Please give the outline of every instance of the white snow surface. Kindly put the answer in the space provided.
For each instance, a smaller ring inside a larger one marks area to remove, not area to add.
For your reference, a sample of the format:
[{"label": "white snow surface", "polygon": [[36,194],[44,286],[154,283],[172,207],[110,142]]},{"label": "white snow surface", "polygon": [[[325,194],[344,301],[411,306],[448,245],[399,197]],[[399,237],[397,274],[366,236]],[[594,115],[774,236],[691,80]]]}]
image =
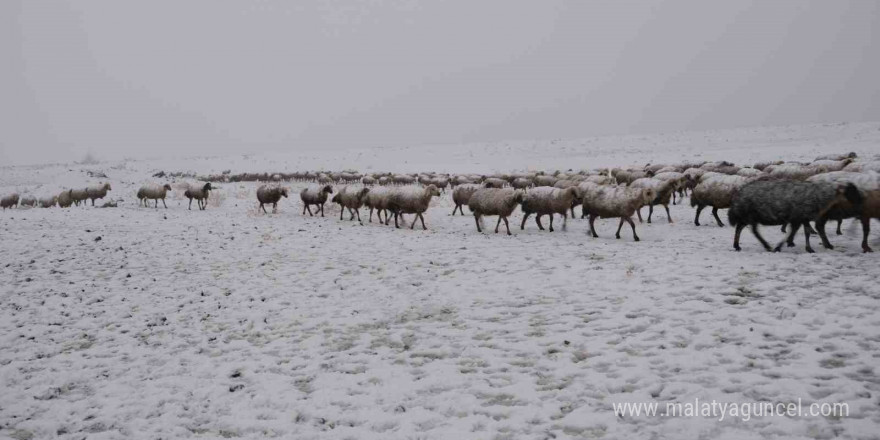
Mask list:
[{"label": "white snow surface", "polygon": [[[219,184],[205,211],[189,210],[178,180],[164,210],[138,207],[134,192],[157,171],[231,172],[316,170],[493,172],[726,159],[741,165],[769,159],[809,160],[823,153],[856,151],[864,159],[880,154],[880,123],[849,123],[551,141],[302,152],[230,157],[137,160],[91,165],[64,164],[1,168],[0,193],[51,195],[63,189],[110,180],[119,208],[15,209],[0,213],[0,438],[286,438],[393,439],[876,438],[880,429],[880,296],[878,255],[860,253],[861,227],[845,220],[843,237],[828,228],[835,250],[824,250],[813,236],[816,255],[803,252],[803,235],[780,253],[766,253],[748,231],[743,232],[743,252],[733,252],[731,227],[718,228],[706,211],[698,228],[688,201],[671,207],[673,224],[658,210],[651,223],[636,223],[642,242],[634,242],[627,226],[615,240],[616,219],[596,221],[599,238],[589,238],[586,220],[569,221],[567,230],[539,231],[532,220],[521,232],[519,209],[511,218],[512,237],[501,233],[477,233],[472,215],[452,217],[451,190],[435,201],[425,215],[428,231],[381,226],[362,209],[363,225],[338,218],[338,207],[327,202],[325,218],[304,216],[297,192],[307,183],[289,183],[291,197],[280,201],[278,214],[258,214],[254,183]],[[847,402],[849,417],[693,418],[616,416],[610,407],[613,402],[692,402],[695,398],[735,403],[760,401]],[[766,238],[782,239],[779,227],[763,227]],[[109,179],[88,178],[86,169],[107,172]],[[880,249],[880,238],[873,232],[870,245]]]}]

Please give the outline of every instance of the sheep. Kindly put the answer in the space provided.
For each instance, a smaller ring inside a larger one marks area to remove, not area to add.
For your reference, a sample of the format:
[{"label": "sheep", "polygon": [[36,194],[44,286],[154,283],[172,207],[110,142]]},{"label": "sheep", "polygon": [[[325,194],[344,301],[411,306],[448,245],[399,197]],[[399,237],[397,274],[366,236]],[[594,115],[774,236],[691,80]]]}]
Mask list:
[{"label": "sheep", "polygon": [[821,155],[816,157],[815,161],[825,160],[840,161],[847,159],[854,159],[859,156],[854,152],[850,152],[844,154],[836,153]]},{"label": "sheep", "polygon": [[324,205],[327,201],[328,195],[333,193],[333,187],[328,184],[319,187],[305,188],[299,193],[304,206],[303,211],[303,216],[308,210],[309,215],[313,216],[310,205],[316,205],[316,211],[320,211],[322,217],[324,217]]},{"label": "sheep", "polygon": [[696,208],[694,224],[700,227],[699,218],[702,210],[707,206],[712,206],[712,213],[716,220],[719,227],[724,227],[723,223],[718,215],[718,210],[721,209],[729,208],[733,196],[737,190],[750,181],[748,177],[736,176],[719,175],[712,177],[708,177],[695,186],[691,195],[691,206]]},{"label": "sheep", "polygon": [[533,187],[535,183],[531,179],[523,177],[517,177],[511,182],[511,186],[515,189],[527,189]]},{"label": "sheep", "polygon": [[146,199],[143,187],[137,191],[136,196],[138,200],[139,206],[142,206],[147,207]]},{"label": "sheep", "polygon": [[[11,194],[3,197],[0,201],[0,206],[4,210],[8,208],[12,208],[18,206],[19,200],[19,196],[16,192]],[[24,203],[21,204],[24,205]]]},{"label": "sheep", "polygon": [[32,195],[27,195],[22,198],[20,202],[20,206],[24,206],[33,207],[37,206],[37,198]]},{"label": "sheep", "polygon": [[615,175],[616,181],[621,184],[628,184],[640,178],[649,177],[653,177],[653,172],[636,170],[635,171],[625,170],[619,170]]},{"label": "sheep", "polygon": [[745,177],[757,177],[762,175],[763,173],[762,171],[755,168],[746,167],[739,169],[739,170],[736,175],[742,176]]},{"label": "sheep", "polygon": [[501,221],[504,221],[508,235],[512,235],[509,228],[509,224],[507,218],[515,209],[518,204],[522,202],[524,195],[524,191],[511,188],[481,188],[473,193],[468,202],[469,209],[473,212],[478,232],[482,233],[481,222],[482,217],[488,215],[498,215],[499,219],[494,232],[498,233]]},{"label": "sheep", "polygon": [[111,189],[110,183],[108,182],[94,186],[90,186],[86,188],[86,190],[88,197],[92,202],[92,206],[95,206],[95,200],[104,198]]},{"label": "sheep", "polygon": [[158,185],[160,184],[148,184],[142,186],[138,191],[137,195],[140,200],[142,200],[144,206],[148,208],[148,200],[154,200],[155,202],[154,208],[158,208],[158,202],[161,198],[163,205],[167,210],[167,206],[165,199],[168,191],[172,190],[171,184]]},{"label": "sheep", "polygon": [[64,208],[68,208],[73,204],[73,200],[71,194],[71,190],[65,190],[58,194],[56,199],[59,207]]},{"label": "sheep", "polygon": [[491,177],[484,180],[483,183],[484,187],[489,188],[502,188],[508,185],[507,181],[503,179],[494,177]]},{"label": "sheep", "polygon": [[578,186],[572,186],[567,188],[554,188],[544,187],[536,188],[526,193],[522,198],[521,205],[521,209],[524,214],[521,225],[521,230],[523,230],[529,216],[534,213],[536,216],[535,220],[540,230],[544,230],[540,220],[541,216],[546,215],[550,215],[550,222],[549,231],[553,233],[553,222],[554,214],[559,214],[564,217],[563,230],[567,227],[568,210],[572,208],[573,202],[581,198],[582,192]]},{"label": "sheep", "polygon": [[828,172],[839,171],[843,170],[844,168],[854,161],[852,158],[846,158],[841,160],[827,160],[829,159],[816,160],[809,165],[811,166],[824,167]]},{"label": "sheep", "polygon": [[669,171],[655,174],[654,179],[671,182],[673,187],[672,196],[673,205],[676,205],[676,191],[683,197],[682,193],[685,187],[686,179],[685,175],[681,172]]},{"label": "sheep", "polygon": [[43,197],[39,199],[38,203],[40,207],[45,208],[49,208],[55,206],[57,203],[57,196],[46,196],[48,197]]},{"label": "sheep", "polygon": [[620,223],[616,233],[616,238],[620,240],[620,231],[625,221],[629,223],[633,231],[634,242],[640,240],[636,232],[635,225],[631,218],[638,208],[653,201],[657,196],[653,188],[633,188],[621,186],[602,186],[597,185],[581,187],[585,189],[583,196],[582,208],[589,217],[590,231],[594,239],[598,237],[593,223],[597,217],[606,218],[620,218]]},{"label": "sheep", "polygon": [[385,224],[388,224],[389,219],[387,211],[388,209],[388,203],[390,192],[390,188],[381,187],[371,189],[366,195],[366,197],[363,202],[364,206],[370,208],[370,213],[369,222],[372,222],[373,211],[376,210],[378,219],[381,224],[383,222],[381,215],[384,211],[385,215]]},{"label": "sheep", "polygon": [[854,162],[846,166],[842,171],[859,172],[865,172],[869,171],[880,172],[880,160],[873,160],[875,161],[858,162]]},{"label": "sheep", "polygon": [[841,228],[842,219],[856,217],[862,222],[863,230],[863,237],[862,246],[863,252],[873,252],[868,245],[867,241],[870,230],[870,218],[880,218],[880,176],[874,173],[856,173],[840,171],[817,175],[809,178],[807,182],[826,182],[838,185],[854,184],[863,196],[863,203],[859,205],[854,205],[848,201],[837,205],[826,213],[823,219],[816,222],[816,228],[824,233],[825,221],[830,219],[837,220],[837,235],[842,235]]},{"label": "sheep", "polygon": [[[814,252],[809,241],[810,232],[809,221],[820,222],[829,211],[846,201],[856,206],[861,204],[863,199],[861,194],[853,184],[849,183],[844,187],[825,182],[811,182],[786,180],[764,181],[759,180],[746,184],[734,195],[728,214],[729,223],[735,226],[734,249],[740,251],[739,241],[742,229],[749,225],[753,233],[767,251],[779,251],[784,243],[793,246],[793,238],[799,227],[804,226],[806,250],[809,254]],[[792,226],[787,238],[779,243],[775,248],[771,248],[758,231],[758,224],[771,225],[781,225],[788,224]],[[819,235],[825,248],[832,248],[825,235],[823,229],[819,228]]]},{"label": "sheep", "polygon": [[754,164],[752,168],[756,169],[760,171],[764,171],[767,167],[780,165],[784,163],[783,161],[765,161],[763,162],[758,162]]},{"label": "sheep", "polygon": [[482,186],[478,184],[469,183],[467,184],[459,184],[453,191],[452,199],[455,205],[452,214],[454,216],[457,209],[462,215],[464,215],[462,206],[467,205],[473,193],[482,188]]},{"label": "sheep", "polygon": [[393,190],[389,196],[388,203],[388,210],[394,214],[395,228],[399,228],[398,217],[402,218],[402,214],[416,214],[410,229],[414,229],[415,222],[420,219],[424,230],[427,230],[424,219],[423,214],[428,208],[431,198],[440,196],[440,192],[436,186],[432,184],[422,188],[401,188]]},{"label": "sheep", "polygon": [[207,200],[209,196],[210,191],[214,189],[209,182],[201,187],[191,187],[184,191],[184,196],[189,199],[189,205],[188,209],[191,210],[191,203],[194,198],[197,202],[199,210],[205,210],[207,205]]},{"label": "sheep", "polygon": [[[667,213],[668,222],[673,224],[668,206],[675,188],[673,181],[663,180],[652,178],[640,178],[628,185],[634,188],[652,188],[657,196],[648,203],[649,209],[649,214],[647,222],[651,223],[654,205],[663,205]],[[641,222],[642,220],[639,207],[636,211]]]},{"label": "sheep", "polygon": [[71,196],[75,205],[79,206],[81,202],[85,202],[89,198],[88,191],[85,187],[81,189],[73,189],[71,192]]},{"label": "sheep", "polygon": [[363,187],[359,188],[344,186],[333,199],[333,201],[340,204],[340,220],[344,219],[343,218],[344,209],[348,209],[350,216],[350,221],[355,219],[355,213],[359,222],[362,222],[359,215],[359,208],[364,205],[365,200],[371,189]]},{"label": "sheep", "polygon": [[268,214],[264,205],[271,203],[273,206],[273,212],[277,212],[277,204],[280,200],[281,197],[288,198],[288,189],[283,187],[263,185],[257,189],[256,195],[260,205],[260,209],[265,213]]},{"label": "sheep", "polygon": [[[827,172],[830,170],[824,165],[810,165],[788,164],[782,164],[784,165],[773,166],[769,172],[768,176],[775,179],[796,180],[805,180],[811,176]],[[772,167],[768,167],[764,170],[770,169]]]},{"label": "sheep", "polygon": [[371,186],[376,184],[377,183],[377,179],[371,176],[364,176],[362,179],[362,183],[366,186]]},{"label": "sheep", "polygon": [[552,187],[559,179],[553,176],[539,175],[534,178],[534,182],[536,187],[548,186]]}]

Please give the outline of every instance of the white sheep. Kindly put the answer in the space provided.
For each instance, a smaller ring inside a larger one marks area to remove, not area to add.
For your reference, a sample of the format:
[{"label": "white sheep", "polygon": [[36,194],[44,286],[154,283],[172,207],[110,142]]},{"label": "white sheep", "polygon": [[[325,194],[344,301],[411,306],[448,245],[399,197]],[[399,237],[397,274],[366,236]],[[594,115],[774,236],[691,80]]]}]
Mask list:
[{"label": "white sheep", "polygon": [[521,203],[521,209],[523,213],[523,217],[521,225],[522,231],[530,214],[536,214],[535,220],[540,230],[544,229],[539,219],[544,215],[549,215],[550,219],[549,231],[554,232],[553,225],[554,214],[562,215],[564,219],[563,230],[566,228],[567,224],[568,213],[570,209],[573,211],[572,205],[575,200],[581,199],[582,194],[579,186],[572,186],[565,188],[560,188],[542,187],[536,188],[524,194]]},{"label": "white sheep", "polygon": [[137,196],[140,201],[142,201],[144,206],[148,206],[148,200],[154,200],[155,202],[154,208],[158,208],[158,201],[163,200],[163,205],[167,210],[167,206],[165,199],[168,191],[172,190],[171,184],[158,185],[160,184],[148,184],[142,186],[138,191]]},{"label": "white sheep", "polygon": [[27,195],[22,197],[20,202],[20,206],[24,206],[33,207],[37,206],[37,198],[32,195]]},{"label": "white sheep", "polygon": [[65,190],[58,194],[56,198],[59,207],[64,208],[70,207],[74,203],[71,194],[71,190]]},{"label": "white sheep", "polygon": [[378,219],[380,223],[384,223],[380,214],[385,213],[385,219],[384,224],[387,225],[390,220],[387,212],[390,193],[391,192],[390,188],[384,187],[376,187],[378,188],[373,188],[368,192],[364,201],[364,206],[370,209],[370,213],[369,222],[372,222],[373,211],[376,210]]},{"label": "white sheep", "polygon": [[273,212],[277,212],[277,203],[280,201],[281,197],[288,198],[288,189],[283,187],[263,185],[257,189],[256,195],[261,209],[264,213],[268,214],[264,205],[271,203],[273,206]]},{"label": "white sheep", "polygon": [[207,205],[207,201],[210,192],[214,189],[209,182],[201,186],[191,186],[184,192],[184,196],[189,199],[189,205],[188,209],[191,210],[191,204],[193,199],[196,199],[199,210],[205,210]]},{"label": "white sheep", "polygon": [[71,196],[75,205],[80,207],[80,203],[85,202],[89,197],[87,188],[83,188],[79,189],[75,189],[71,190]]},{"label": "white sheep", "polygon": [[423,229],[427,230],[423,215],[428,208],[431,198],[440,196],[440,192],[438,188],[432,184],[422,188],[407,187],[394,189],[389,196],[388,203],[388,210],[394,214],[395,228],[399,227],[398,218],[402,218],[402,214],[415,214],[411,227],[413,230],[416,221],[420,219]]},{"label": "white sheep", "polygon": [[111,186],[109,182],[105,182],[105,183],[94,186],[90,186],[86,188],[86,192],[88,196],[92,203],[92,206],[95,206],[95,199],[103,199],[107,194],[107,192],[111,190]]},{"label": "white sheep", "polygon": [[303,189],[300,193],[300,196],[304,206],[303,211],[303,216],[308,211],[309,215],[313,216],[310,206],[315,204],[316,208],[316,212],[320,211],[322,217],[324,217],[324,205],[327,201],[328,195],[333,193],[333,187],[328,184],[318,187],[312,187]]},{"label": "white sheep", "polygon": [[11,194],[3,197],[0,201],[0,206],[3,209],[12,208],[18,206],[20,196],[16,193]]},{"label": "white sheep", "polygon": [[48,196],[40,198],[38,202],[40,207],[45,208],[49,208],[55,206],[57,203],[57,196]]},{"label": "white sheep", "polygon": [[585,214],[589,215],[590,232],[594,238],[598,237],[594,225],[595,218],[621,218],[615,237],[620,240],[620,231],[625,221],[629,223],[633,232],[634,241],[640,240],[636,232],[635,225],[631,217],[641,206],[649,203],[656,198],[656,192],[651,188],[633,188],[622,186],[590,186],[581,187],[586,189],[583,195],[582,208]]},{"label": "white sheep", "polygon": [[340,220],[342,220],[345,209],[348,209],[350,216],[350,220],[354,220],[356,213],[357,215],[357,219],[360,223],[359,209],[363,206],[370,189],[363,187],[358,188],[356,187],[345,186],[334,196],[333,201],[340,204]]},{"label": "white sheep", "polygon": [[453,191],[452,198],[455,205],[452,214],[454,216],[457,209],[462,215],[464,215],[462,206],[467,205],[473,193],[482,188],[480,184],[467,183],[457,185]]},{"label": "white sheep", "polygon": [[729,208],[733,197],[737,190],[753,179],[741,176],[716,175],[704,179],[694,188],[691,197],[691,206],[696,208],[694,224],[700,226],[699,219],[701,211],[707,206],[713,206],[712,213],[719,227],[723,227],[724,225],[717,213],[719,209],[724,209]]},{"label": "white sheep", "polygon": [[518,204],[522,202],[524,195],[523,190],[516,190],[512,188],[481,188],[472,194],[468,202],[469,209],[473,212],[478,232],[482,232],[481,223],[482,217],[488,215],[498,215],[499,219],[494,232],[498,233],[501,221],[504,221],[508,235],[512,235],[510,231],[507,217],[512,214]]},{"label": "white sheep", "polygon": [[777,179],[796,180],[805,180],[812,176],[830,171],[825,165],[811,165],[789,164],[781,164],[783,165],[769,166],[764,170],[770,170],[768,175],[773,178]]}]

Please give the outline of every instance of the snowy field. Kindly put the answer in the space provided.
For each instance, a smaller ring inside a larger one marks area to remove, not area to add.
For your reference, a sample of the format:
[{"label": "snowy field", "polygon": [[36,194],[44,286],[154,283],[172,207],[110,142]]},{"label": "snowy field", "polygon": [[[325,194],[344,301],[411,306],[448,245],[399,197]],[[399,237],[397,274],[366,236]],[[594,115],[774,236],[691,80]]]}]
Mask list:
[{"label": "snowy field", "polygon": [[[396,229],[375,223],[340,221],[338,209],[328,203],[326,218],[302,216],[298,182],[274,215],[257,214],[254,184],[222,184],[206,211],[188,210],[180,190],[168,200],[168,210],[138,207],[133,193],[157,171],[285,171],[356,168],[362,171],[493,172],[726,159],[741,165],[769,159],[809,160],[823,153],[856,151],[862,158],[880,154],[880,123],[853,123],[555,141],[281,153],[274,155],[126,161],[89,165],[64,164],[0,169],[0,192],[42,195],[99,181],[85,174],[86,169],[107,172],[119,208],[17,209],[0,213],[0,437],[95,439],[137,438],[566,439],[704,438],[709,439],[878,438],[880,431],[880,255],[860,253],[861,228],[845,220],[843,236],[828,235],[836,249],[804,253],[802,235],[781,253],[766,253],[747,230],[743,235],[743,252],[732,251],[733,229],[715,227],[707,210],[697,228],[689,202],[672,207],[672,225],[657,211],[652,224],[636,224],[642,242],[635,243],[628,228],[615,240],[616,219],[596,221],[599,238],[588,237],[586,220],[571,220],[566,231],[541,232],[532,221],[521,232],[519,211],[512,217],[513,235],[477,233],[472,216],[453,216],[450,192],[434,202],[425,217],[429,230]],[[728,402],[846,402],[849,417],[679,418],[614,415],[612,402],[689,402],[695,399]],[[765,237],[780,240],[779,228],[764,227]],[[873,232],[869,244],[880,249],[880,234]]]}]

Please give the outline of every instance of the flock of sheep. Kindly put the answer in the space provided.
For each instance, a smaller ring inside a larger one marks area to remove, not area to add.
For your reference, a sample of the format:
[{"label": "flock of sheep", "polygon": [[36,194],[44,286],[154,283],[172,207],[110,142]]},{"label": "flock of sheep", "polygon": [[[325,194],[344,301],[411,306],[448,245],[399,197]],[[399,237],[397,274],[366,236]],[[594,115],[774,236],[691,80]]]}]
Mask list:
[{"label": "flock of sheep", "polygon": [[[360,208],[368,208],[370,223],[375,210],[379,222],[389,226],[392,215],[398,228],[407,213],[414,215],[410,230],[419,222],[427,230],[424,215],[433,199],[451,187],[454,206],[452,213],[464,215],[463,206],[468,206],[479,232],[483,231],[482,217],[497,216],[496,234],[503,221],[507,234],[511,235],[508,218],[519,206],[523,214],[520,228],[524,229],[529,218],[534,214],[537,227],[543,231],[542,217],[548,216],[551,233],[555,215],[562,216],[564,229],[570,214],[574,219],[576,207],[581,206],[581,218],[589,218],[590,234],[598,238],[594,224],[596,218],[618,218],[617,239],[625,223],[631,227],[635,241],[639,241],[633,215],[642,221],[641,208],[648,207],[647,223],[651,222],[655,205],[665,208],[668,223],[673,221],[667,205],[679,203],[688,195],[695,210],[694,224],[700,226],[700,213],[709,206],[718,225],[724,226],[717,210],[728,209],[728,222],[735,227],[734,248],[738,251],[741,232],[747,225],[766,250],[780,250],[783,244],[793,247],[795,234],[803,227],[807,251],[811,253],[810,234],[818,234],[824,247],[833,248],[825,233],[825,222],[836,219],[838,235],[842,219],[857,218],[863,226],[862,251],[871,252],[868,242],[871,218],[880,218],[880,159],[860,160],[855,153],[822,156],[809,163],[787,162],[758,163],[750,167],[739,167],[727,161],[678,164],[568,172],[483,175],[407,174],[379,173],[364,175],[351,171],[337,173],[301,172],[286,174],[252,174],[211,176],[205,179],[224,182],[258,180],[277,181],[259,187],[256,193],[260,209],[267,213],[265,206],[270,203],[275,211],[281,198],[289,196],[288,189],[279,185],[278,181],[316,182],[300,192],[304,214],[324,216],[327,200],[340,206],[340,221],[347,209],[350,220],[360,220]],[[0,204],[4,208],[17,206],[66,206],[86,200],[104,198],[111,186],[106,183],[81,190],[68,190],[50,199],[19,198],[16,193],[2,198]],[[143,207],[153,200],[155,209],[171,189],[171,185],[151,184],[138,189],[137,196]],[[788,235],[784,241],[773,247],[759,234],[758,225],[781,225]],[[204,210],[212,187],[210,182],[185,190],[190,209],[194,198],[200,210]],[[345,184],[335,193],[333,184]]]}]

